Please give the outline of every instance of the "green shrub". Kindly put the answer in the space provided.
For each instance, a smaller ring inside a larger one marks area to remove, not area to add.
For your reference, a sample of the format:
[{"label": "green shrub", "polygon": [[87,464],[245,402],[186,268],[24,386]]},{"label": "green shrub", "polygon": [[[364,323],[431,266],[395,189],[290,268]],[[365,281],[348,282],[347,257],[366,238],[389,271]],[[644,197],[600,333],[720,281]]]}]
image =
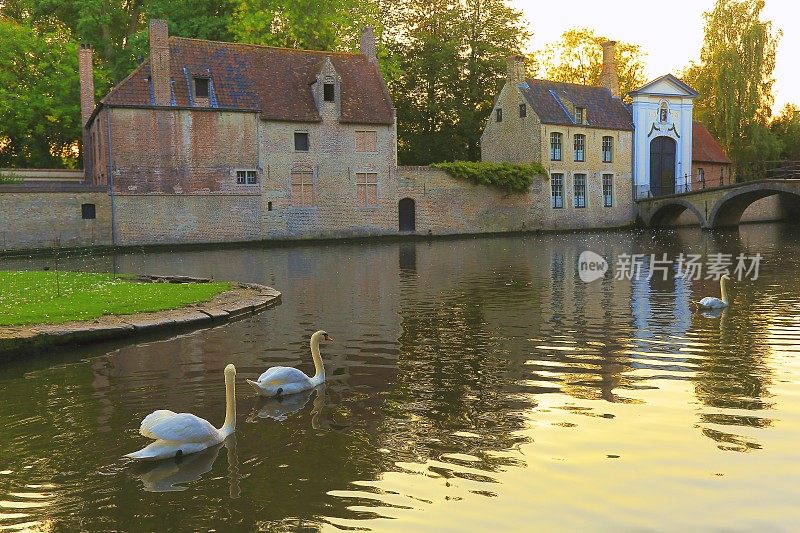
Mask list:
[{"label": "green shrub", "polygon": [[547,177],[547,170],[540,163],[523,164],[457,161],[453,162],[434,163],[430,167],[444,170],[454,178],[467,180],[475,184],[494,186],[512,192],[524,192],[529,188],[536,176]]}]

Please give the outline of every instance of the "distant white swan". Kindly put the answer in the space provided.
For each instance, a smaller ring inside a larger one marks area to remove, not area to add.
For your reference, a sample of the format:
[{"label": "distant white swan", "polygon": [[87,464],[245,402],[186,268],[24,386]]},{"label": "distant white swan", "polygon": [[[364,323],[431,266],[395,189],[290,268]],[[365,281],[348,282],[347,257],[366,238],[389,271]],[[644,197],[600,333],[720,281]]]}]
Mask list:
[{"label": "distant white swan", "polygon": [[725,274],[721,276],[720,281],[721,299],[714,297],[703,297],[697,304],[698,306],[705,309],[722,309],[727,307],[729,303],[726,287],[726,281],[730,279],[728,275]]},{"label": "distant white swan", "polygon": [[141,424],[140,434],[155,441],[141,450],[126,455],[125,457],[141,460],[155,460],[195,453],[218,444],[234,432],[236,419],[235,390],[235,381],[236,369],[231,363],[225,367],[224,373],[226,392],[226,414],[223,426],[217,429],[206,420],[189,413],[178,413],[168,410],[158,410],[145,417]]},{"label": "distant white swan", "polygon": [[324,331],[320,330],[311,335],[310,347],[315,369],[315,375],[310,377],[300,370],[292,367],[272,367],[265,371],[256,381],[246,380],[260,396],[272,397],[295,394],[314,388],[325,381],[325,370],[319,350],[319,345],[322,340],[329,341],[334,340]]}]

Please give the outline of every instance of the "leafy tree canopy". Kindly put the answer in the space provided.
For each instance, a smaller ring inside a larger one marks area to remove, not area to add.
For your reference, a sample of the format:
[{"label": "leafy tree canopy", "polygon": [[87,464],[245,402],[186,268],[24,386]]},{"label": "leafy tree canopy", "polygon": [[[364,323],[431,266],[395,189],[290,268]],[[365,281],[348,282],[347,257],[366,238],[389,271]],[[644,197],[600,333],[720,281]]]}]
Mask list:
[{"label": "leafy tree canopy", "polygon": [[781,149],[780,158],[795,161],[800,161],[800,109],[797,105],[791,104],[786,104],[782,110],[779,116],[773,119],[770,125],[771,132],[779,138],[781,142]]},{"label": "leafy tree canopy", "polygon": [[75,167],[78,163],[77,141],[80,130],[80,110],[77,67],[77,46],[71,38],[68,29],[52,24],[45,30],[39,31],[0,16],[0,114],[3,118],[0,134],[0,167],[32,166],[37,167]]},{"label": "leafy tree canopy", "polygon": [[[559,40],[546,46],[536,54],[541,64],[541,68],[546,78],[554,81],[594,86],[600,85],[600,76],[602,72],[603,60],[602,43],[610,39],[595,34],[593,30],[586,28],[573,28],[564,32]],[[620,91],[623,96],[643,85],[646,81],[644,74],[644,53],[639,45],[617,41],[615,58],[620,82]]]},{"label": "leafy tree canopy", "polygon": [[780,33],[772,31],[771,22],[761,20],[765,0],[717,0],[713,9],[705,14],[705,36],[699,63],[690,64],[681,76],[698,91],[701,97],[695,102],[695,116],[705,124],[737,163],[776,158],[780,151],[780,142],[767,126],[772,113],[775,55]]}]

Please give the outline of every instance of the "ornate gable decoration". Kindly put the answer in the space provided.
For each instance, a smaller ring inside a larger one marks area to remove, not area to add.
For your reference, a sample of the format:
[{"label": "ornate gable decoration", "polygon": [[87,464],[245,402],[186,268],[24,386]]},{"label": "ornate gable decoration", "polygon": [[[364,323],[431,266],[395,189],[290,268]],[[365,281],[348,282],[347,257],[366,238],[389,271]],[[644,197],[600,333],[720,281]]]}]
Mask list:
[{"label": "ornate gable decoration", "polygon": [[695,90],[671,74],[666,74],[648,83],[639,89],[628,93],[632,96],[638,96],[642,95],[668,97],[696,98],[700,95]]}]

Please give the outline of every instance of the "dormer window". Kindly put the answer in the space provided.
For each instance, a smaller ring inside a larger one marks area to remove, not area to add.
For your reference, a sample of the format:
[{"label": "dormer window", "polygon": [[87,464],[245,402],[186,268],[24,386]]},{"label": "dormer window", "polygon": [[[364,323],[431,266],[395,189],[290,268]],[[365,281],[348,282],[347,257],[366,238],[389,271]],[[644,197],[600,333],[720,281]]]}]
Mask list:
[{"label": "dormer window", "polygon": [[581,107],[576,107],[575,110],[575,123],[581,125],[585,124],[585,108]]},{"label": "dormer window", "polygon": [[210,78],[194,78],[194,93],[195,98],[209,98],[210,93],[209,88]]},{"label": "dormer window", "polygon": [[323,98],[325,102],[335,102],[335,84],[327,82],[323,86]]}]

